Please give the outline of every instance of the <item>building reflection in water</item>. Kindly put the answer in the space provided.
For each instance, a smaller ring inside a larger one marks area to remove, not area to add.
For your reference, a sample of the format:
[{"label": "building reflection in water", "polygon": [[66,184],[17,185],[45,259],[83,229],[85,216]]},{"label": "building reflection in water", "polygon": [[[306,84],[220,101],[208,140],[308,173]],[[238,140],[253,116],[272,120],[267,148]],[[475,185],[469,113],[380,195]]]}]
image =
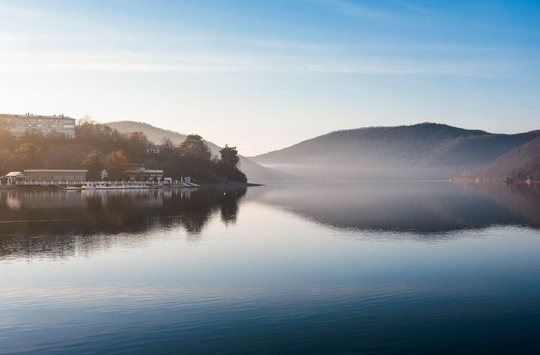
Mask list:
[{"label": "building reflection in water", "polygon": [[135,240],[147,238],[151,229],[162,229],[181,228],[191,235],[199,234],[214,215],[219,215],[224,223],[235,223],[239,200],[246,194],[246,188],[224,190],[210,189],[133,190],[69,192],[59,191],[26,192],[4,191],[0,192],[0,257],[11,255],[25,255],[29,257],[37,255],[60,258],[77,254],[98,244],[101,249],[119,238]]},{"label": "building reflection in water", "polygon": [[508,186],[503,184],[471,185],[442,182],[401,182],[397,183],[369,182],[344,183],[265,187],[229,189],[212,189],[132,190],[77,192],[22,192],[0,191],[0,258],[27,256],[63,257],[83,253],[91,253],[93,249],[106,247],[119,243],[140,243],[155,234],[152,230],[183,230],[190,241],[197,241],[203,234],[204,229],[211,219],[217,218],[226,225],[237,223],[238,211],[243,200],[285,211],[293,218],[301,218],[327,227],[357,231],[380,231],[397,238],[411,238],[421,240],[441,240],[455,236],[454,231],[487,228],[494,226],[523,226],[540,230],[540,189],[536,186]]}]

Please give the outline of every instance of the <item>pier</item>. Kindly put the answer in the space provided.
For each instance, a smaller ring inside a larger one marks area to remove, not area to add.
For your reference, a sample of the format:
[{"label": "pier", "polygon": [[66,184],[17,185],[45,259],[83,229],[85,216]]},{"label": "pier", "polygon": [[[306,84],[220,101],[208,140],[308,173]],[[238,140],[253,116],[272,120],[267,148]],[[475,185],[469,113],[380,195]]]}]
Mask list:
[{"label": "pier", "polygon": [[165,182],[161,181],[157,182],[149,181],[82,181],[74,180],[72,181],[17,181],[8,185],[0,185],[0,188],[5,189],[41,189],[78,190],[105,190],[150,189],[173,188],[192,188],[199,187],[199,185],[181,180],[172,182]]}]

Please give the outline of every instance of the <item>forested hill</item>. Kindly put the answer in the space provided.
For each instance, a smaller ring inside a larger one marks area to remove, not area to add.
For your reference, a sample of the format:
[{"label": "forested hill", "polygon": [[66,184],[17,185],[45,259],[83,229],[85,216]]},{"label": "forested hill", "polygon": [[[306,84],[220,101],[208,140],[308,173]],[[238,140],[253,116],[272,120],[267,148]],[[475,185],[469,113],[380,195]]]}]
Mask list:
[{"label": "forested hill", "polygon": [[[186,139],[187,135],[176,132],[155,127],[147,123],[130,121],[118,121],[114,122],[108,122],[107,125],[123,133],[128,133],[141,131],[145,134],[149,141],[155,144],[161,144],[165,137],[169,138],[174,144],[181,144]],[[217,145],[207,141],[207,144],[211,150],[213,152],[220,149]]]},{"label": "forested hill", "polygon": [[[123,133],[139,132],[143,132],[149,140],[155,144],[161,144],[164,138],[168,138],[175,144],[179,145],[186,139],[186,135],[176,132],[159,128],[146,123],[130,121],[118,121],[106,123],[107,125]],[[270,170],[247,158],[240,155],[240,168],[247,177],[249,182],[267,182],[276,180],[275,176]],[[219,155],[219,150],[222,148],[215,144],[207,141],[207,144],[213,155]],[[234,142],[228,143],[234,147]]]},{"label": "forested hill", "polygon": [[501,156],[491,165],[487,168],[471,174],[466,177],[472,179],[495,181],[503,181],[507,180],[520,181],[532,180],[536,181],[540,181],[540,137],[537,137],[523,145]]},{"label": "forested hill", "polygon": [[510,135],[494,134],[479,130],[468,130],[441,124],[427,123],[408,126],[386,127],[375,127],[337,131],[305,141],[284,149],[253,157],[255,161],[263,165],[276,168],[298,176],[317,179],[379,178],[396,179],[449,179],[486,168],[496,161],[500,156],[540,136],[540,131]]}]

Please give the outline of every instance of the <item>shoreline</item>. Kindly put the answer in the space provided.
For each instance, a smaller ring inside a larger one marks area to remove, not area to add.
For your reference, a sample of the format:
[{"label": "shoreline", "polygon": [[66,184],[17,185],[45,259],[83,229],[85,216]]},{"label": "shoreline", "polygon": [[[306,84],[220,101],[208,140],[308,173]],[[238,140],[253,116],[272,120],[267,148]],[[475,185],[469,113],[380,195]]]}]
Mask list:
[{"label": "shoreline", "polygon": [[[169,186],[155,187],[145,189],[124,189],[128,190],[138,191],[142,190],[183,189],[212,188],[240,188],[255,187],[264,186],[263,184],[249,183],[217,183],[215,184],[202,184],[198,186],[172,185]],[[66,191],[66,189],[56,185],[45,186],[35,185],[0,185],[0,191],[22,191],[20,192],[29,191]],[[108,189],[98,190],[101,191],[110,191],[125,190],[123,189]]]},{"label": "shoreline", "polygon": [[232,182],[234,183],[225,183],[205,184],[201,185],[200,187],[206,188],[207,187],[217,188],[228,187],[236,188],[237,187],[255,187],[266,186],[262,184],[252,183],[246,182],[248,183],[238,183]]}]

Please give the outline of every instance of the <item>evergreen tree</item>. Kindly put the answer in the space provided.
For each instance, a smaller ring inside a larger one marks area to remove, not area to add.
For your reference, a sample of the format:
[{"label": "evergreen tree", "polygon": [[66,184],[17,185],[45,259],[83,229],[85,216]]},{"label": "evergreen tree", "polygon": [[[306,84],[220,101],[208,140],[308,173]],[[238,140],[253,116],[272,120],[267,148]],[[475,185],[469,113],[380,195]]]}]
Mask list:
[{"label": "evergreen tree", "polygon": [[210,150],[200,135],[192,134],[187,136],[185,141],[179,146],[179,151],[182,158],[190,160],[210,161],[211,157],[211,153]]},{"label": "evergreen tree", "polygon": [[221,157],[221,161],[224,165],[232,167],[236,167],[240,159],[236,147],[229,147],[226,143],[225,147],[220,150]]}]

